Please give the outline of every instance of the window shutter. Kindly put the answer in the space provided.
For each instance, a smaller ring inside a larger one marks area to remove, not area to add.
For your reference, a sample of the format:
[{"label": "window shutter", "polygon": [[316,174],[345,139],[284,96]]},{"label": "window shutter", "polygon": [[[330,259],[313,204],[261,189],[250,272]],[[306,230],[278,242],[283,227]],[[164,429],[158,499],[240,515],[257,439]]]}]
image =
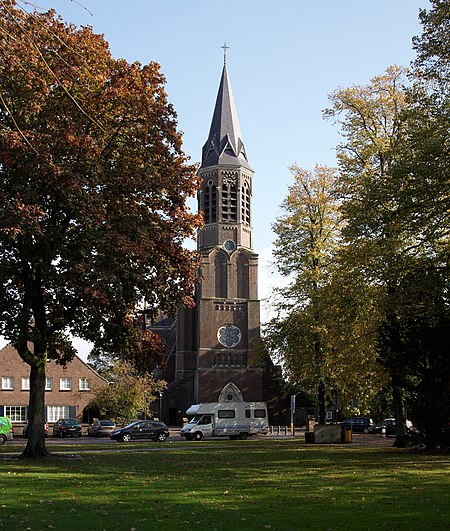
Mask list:
[{"label": "window shutter", "polygon": [[2,404],[0,407],[0,416],[4,416],[4,407]]}]

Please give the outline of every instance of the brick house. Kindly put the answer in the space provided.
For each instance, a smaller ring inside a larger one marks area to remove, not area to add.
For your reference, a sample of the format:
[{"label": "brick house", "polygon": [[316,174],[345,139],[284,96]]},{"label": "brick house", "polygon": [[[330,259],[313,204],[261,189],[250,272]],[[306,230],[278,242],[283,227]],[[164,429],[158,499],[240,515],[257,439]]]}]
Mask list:
[{"label": "brick house", "polygon": [[[81,421],[87,423],[91,422],[96,413],[89,410],[88,405],[94,396],[96,390],[107,385],[107,381],[100,376],[78,357],[76,356],[65,368],[54,361],[48,361],[46,375],[45,411],[46,419],[50,424],[60,418],[69,417],[75,417]],[[30,386],[30,367],[20,357],[17,351],[10,345],[6,345],[0,352],[0,375],[1,379],[0,398],[0,416],[9,416],[14,426],[16,434],[20,435],[27,419],[28,415],[29,392]]]}]

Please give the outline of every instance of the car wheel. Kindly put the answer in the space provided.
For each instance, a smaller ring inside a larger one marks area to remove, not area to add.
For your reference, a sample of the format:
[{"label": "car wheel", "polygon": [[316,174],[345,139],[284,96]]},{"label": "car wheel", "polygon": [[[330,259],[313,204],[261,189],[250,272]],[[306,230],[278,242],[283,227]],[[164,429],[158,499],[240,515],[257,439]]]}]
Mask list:
[{"label": "car wheel", "polygon": [[239,439],[244,440],[246,440],[248,438],[248,434],[244,432],[243,432],[239,434]]},{"label": "car wheel", "polygon": [[160,435],[159,433],[156,440],[160,442],[162,442],[166,441],[167,437],[168,436],[164,433],[160,433]]},{"label": "car wheel", "polygon": [[194,439],[198,441],[202,440],[203,436],[204,435],[200,432],[196,432],[193,437]]},{"label": "car wheel", "polygon": [[122,442],[130,442],[131,440],[131,435],[127,433],[125,434],[123,434],[121,438]]},{"label": "car wheel", "polygon": [[369,429],[368,428],[364,428],[363,432],[364,434],[368,434],[369,433]]},{"label": "car wheel", "polygon": [[5,444],[6,440],[6,437],[3,435],[1,435],[0,438],[0,445],[1,445]]}]

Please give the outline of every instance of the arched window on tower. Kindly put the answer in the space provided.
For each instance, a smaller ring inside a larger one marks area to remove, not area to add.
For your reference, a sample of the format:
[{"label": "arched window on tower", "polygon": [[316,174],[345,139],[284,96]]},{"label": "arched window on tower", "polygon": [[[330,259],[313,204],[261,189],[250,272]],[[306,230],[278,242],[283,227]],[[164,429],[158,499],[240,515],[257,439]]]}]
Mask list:
[{"label": "arched window on tower", "polygon": [[222,221],[227,222],[237,222],[237,188],[235,182],[228,181],[224,179],[222,186]]},{"label": "arched window on tower", "polygon": [[250,190],[248,182],[245,181],[242,188],[241,202],[242,222],[246,224],[250,225],[251,221],[250,216]]},{"label": "arched window on tower", "polygon": [[244,254],[239,254],[236,261],[237,269],[237,298],[248,299],[249,297],[249,262],[247,258]]},{"label": "arched window on tower", "polygon": [[204,223],[207,224],[215,223],[217,219],[217,189],[213,181],[209,180],[203,191],[202,198],[202,205],[201,209],[204,214]]},{"label": "arched window on tower", "polygon": [[227,257],[224,253],[220,252],[216,254],[215,261],[215,296],[218,298],[222,298],[227,299],[228,272],[228,261]]}]

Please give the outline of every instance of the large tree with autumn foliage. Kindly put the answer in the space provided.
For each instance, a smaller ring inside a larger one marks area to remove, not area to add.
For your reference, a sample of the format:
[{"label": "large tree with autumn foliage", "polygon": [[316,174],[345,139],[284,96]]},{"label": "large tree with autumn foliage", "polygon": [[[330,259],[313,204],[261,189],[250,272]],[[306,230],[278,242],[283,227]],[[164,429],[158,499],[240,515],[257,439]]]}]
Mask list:
[{"label": "large tree with autumn foliage", "polygon": [[47,456],[43,429],[46,362],[49,358],[65,364],[74,354],[69,333],[85,338],[101,351],[118,352],[129,358],[151,356],[161,351],[161,344],[151,333],[142,331],[135,313],[137,305],[144,300],[150,319],[159,309],[173,314],[181,303],[189,303],[196,277],[196,255],[183,247],[184,240],[192,235],[201,220],[186,207],[186,198],[195,194],[197,183],[194,168],[188,165],[183,153],[174,110],[168,102],[164,87],[165,80],[157,63],[142,65],[112,58],[107,42],[88,27],[77,28],[64,22],[54,13],[27,13],[17,7],[14,0],[0,2],[0,331],[15,347],[24,361],[30,365],[29,437],[24,456]]}]

